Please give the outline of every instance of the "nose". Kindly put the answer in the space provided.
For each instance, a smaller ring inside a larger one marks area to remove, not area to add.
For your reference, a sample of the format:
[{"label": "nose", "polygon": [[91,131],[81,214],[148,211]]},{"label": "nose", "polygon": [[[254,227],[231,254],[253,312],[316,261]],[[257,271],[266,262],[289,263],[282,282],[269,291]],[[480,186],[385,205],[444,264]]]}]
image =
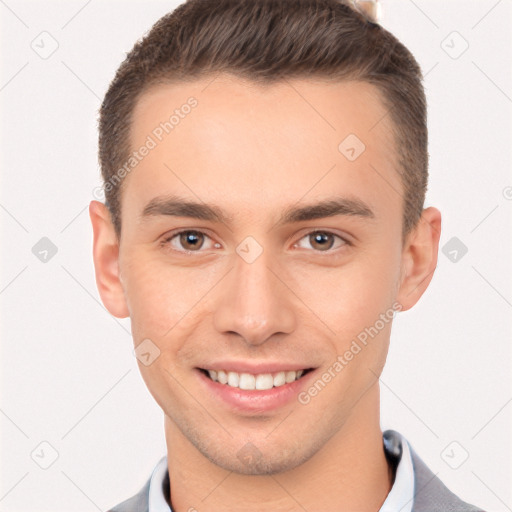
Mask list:
[{"label": "nose", "polygon": [[293,294],[277,271],[272,270],[272,262],[268,254],[264,251],[255,261],[249,263],[236,253],[234,267],[228,274],[219,292],[220,294],[214,314],[214,326],[220,334],[236,334],[242,337],[247,344],[257,346],[262,344],[277,334],[289,334],[296,328],[296,317],[293,307]]}]

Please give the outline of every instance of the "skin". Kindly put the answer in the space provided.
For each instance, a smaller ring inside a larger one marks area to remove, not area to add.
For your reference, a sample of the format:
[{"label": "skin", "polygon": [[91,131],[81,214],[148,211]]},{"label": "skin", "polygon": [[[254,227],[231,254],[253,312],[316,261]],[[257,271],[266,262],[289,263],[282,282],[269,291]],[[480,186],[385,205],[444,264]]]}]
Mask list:
[{"label": "skin", "polygon": [[[320,376],[366,327],[370,326],[397,301],[403,311],[412,307],[426,290],[436,266],[442,216],[435,207],[424,208],[420,221],[402,245],[402,184],[397,173],[391,124],[376,88],[366,83],[295,79],[264,86],[225,74],[184,84],[158,85],[141,96],[134,111],[131,138],[133,148],[140,147],[154,128],[192,95],[199,103],[125,178],[122,200],[122,237],[118,242],[106,206],[93,200],[89,209],[94,235],[94,260],[98,290],[105,307],[118,319],[130,316],[135,347],[148,337],[161,352],[151,365],[137,364],[150,392],[164,412],[172,504],[174,511],[326,511],[377,511],[393,484],[384,454],[379,419],[379,378],[385,362],[390,338],[391,321],[306,406],[295,400],[272,411],[250,413],[236,410],[204,392],[195,369],[219,360],[277,361],[318,368]],[[373,218],[342,215],[278,225],[279,216],[290,206],[310,204],[330,197],[355,197],[372,208]],[[141,212],[152,198],[167,194],[216,205],[233,219],[228,223],[162,215],[142,219]],[[367,149],[352,163],[337,148],[349,133],[356,134]],[[199,230],[206,234],[200,249],[176,237],[165,246],[161,242],[179,229]],[[238,255],[237,246],[250,235],[264,250],[251,264]],[[249,464],[236,456],[249,441],[260,452]],[[307,235],[316,230],[332,233],[322,245]]]}]

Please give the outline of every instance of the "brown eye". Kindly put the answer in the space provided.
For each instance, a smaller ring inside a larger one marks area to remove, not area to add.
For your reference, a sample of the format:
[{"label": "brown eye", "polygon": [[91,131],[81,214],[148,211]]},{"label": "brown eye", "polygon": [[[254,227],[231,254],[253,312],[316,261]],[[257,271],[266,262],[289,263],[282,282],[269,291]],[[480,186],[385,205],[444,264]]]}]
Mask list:
[{"label": "brown eye", "polygon": [[332,233],[318,232],[314,232],[309,235],[309,240],[313,248],[321,250],[327,250],[331,248],[334,243],[334,239]]},{"label": "brown eye", "polygon": [[169,247],[178,252],[185,253],[183,254],[194,252],[202,253],[209,249],[216,248],[221,248],[220,244],[216,243],[206,234],[197,230],[192,230],[183,230],[173,233],[162,240],[161,245],[163,247]]},{"label": "brown eye", "polygon": [[[335,249],[350,245],[350,243],[339,235],[326,231],[321,231],[317,230],[305,235],[296,245],[302,248],[312,248],[317,252],[330,252],[334,253]],[[338,241],[337,245],[335,247],[336,241]],[[305,246],[303,241],[306,241]]]},{"label": "brown eye", "polygon": [[194,231],[186,231],[179,233],[179,238],[181,246],[186,250],[192,250],[192,251],[200,249],[204,243],[204,234],[200,232]]}]

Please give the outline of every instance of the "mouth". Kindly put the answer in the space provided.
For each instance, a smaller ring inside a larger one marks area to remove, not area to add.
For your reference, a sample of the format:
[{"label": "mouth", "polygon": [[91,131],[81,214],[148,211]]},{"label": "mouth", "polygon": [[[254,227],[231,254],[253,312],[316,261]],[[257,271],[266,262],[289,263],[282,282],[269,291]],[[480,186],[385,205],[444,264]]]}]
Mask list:
[{"label": "mouth", "polygon": [[299,380],[303,378],[309,373],[315,369],[312,368],[282,371],[270,373],[261,373],[255,374],[244,372],[240,373],[232,371],[198,368],[199,371],[212,381],[223,385],[247,391],[263,391],[281,387]]}]

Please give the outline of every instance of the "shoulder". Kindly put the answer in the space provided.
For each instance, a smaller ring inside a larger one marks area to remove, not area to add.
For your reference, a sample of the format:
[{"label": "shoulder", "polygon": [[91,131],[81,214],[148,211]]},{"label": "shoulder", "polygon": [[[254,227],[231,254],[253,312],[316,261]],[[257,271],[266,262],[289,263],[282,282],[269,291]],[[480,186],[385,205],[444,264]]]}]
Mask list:
[{"label": "shoulder", "polygon": [[[410,451],[414,474],[414,499],[412,512],[485,512],[481,509],[462,500],[449,490],[442,482],[428,467],[418,455],[407,440],[401,436],[408,445]],[[108,512],[148,512],[149,504],[149,492],[151,479],[150,477],[138,493],[128,499],[108,510]]]},{"label": "shoulder", "polygon": [[462,500],[448,489],[442,482],[426,465],[408,442],[411,455],[414,473],[414,483],[415,481],[414,498],[412,512],[485,512],[481,509]]},{"label": "shoulder", "polygon": [[149,478],[145,484],[138,493],[128,499],[108,510],[107,512],[148,512],[149,504],[149,491],[151,478]]}]

